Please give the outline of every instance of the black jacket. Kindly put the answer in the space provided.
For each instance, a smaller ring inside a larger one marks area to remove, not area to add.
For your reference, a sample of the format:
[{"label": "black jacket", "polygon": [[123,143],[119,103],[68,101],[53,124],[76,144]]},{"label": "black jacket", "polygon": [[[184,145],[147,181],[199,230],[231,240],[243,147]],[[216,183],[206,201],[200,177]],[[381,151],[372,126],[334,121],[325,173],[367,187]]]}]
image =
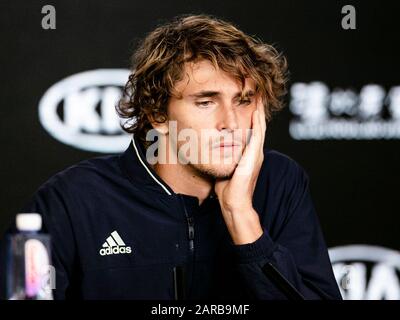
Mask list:
[{"label": "black jacket", "polygon": [[213,298],[222,299],[287,299],[286,295],[263,271],[263,267],[270,263],[307,299],[341,299],[329,259],[326,247],[310,194],[309,179],[303,168],[290,158],[274,150],[264,149],[265,159],[258,178],[253,200],[253,205],[260,218],[265,233],[252,244],[234,245],[222,217],[218,199],[211,195],[199,206],[197,197],[175,193],[154,171],[146,161],[144,148],[135,137],[132,142],[124,154],[94,158],[83,161],[55,175],[39,188],[31,201],[22,208],[21,212],[37,212],[43,215],[44,231],[51,234],[53,263],[56,269],[56,288],[54,295],[56,299],[72,298],[95,299],[174,299],[175,293],[173,270],[178,265],[184,272],[184,298],[191,299]]}]

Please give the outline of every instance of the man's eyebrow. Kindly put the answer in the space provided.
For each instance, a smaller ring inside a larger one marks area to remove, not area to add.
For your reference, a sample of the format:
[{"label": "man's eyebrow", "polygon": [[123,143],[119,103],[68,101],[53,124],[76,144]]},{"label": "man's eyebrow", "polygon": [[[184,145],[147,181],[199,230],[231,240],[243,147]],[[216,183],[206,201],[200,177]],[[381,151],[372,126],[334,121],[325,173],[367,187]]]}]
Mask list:
[{"label": "man's eyebrow", "polygon": [[190,97],[198,98],[209,97],[213,97],[221,94],[220,93],[219,91],[213,91],[203,90],[196,93],[188,95]]},{"label": "man's eyebrow", "polygon": [[[254,91],[250,89],[251,90],[247,90],[244,94],[245,97],[251,97],[255,95],[255,92]],[[239,92],[234,96],[236,97],[240,97],[241,93]]]},{"label": "man's eyebrow", "polygon": [[[210,97],[214,97],[222,94],[219,91],[203,90],[196,93],[188,95],[190,97],[199,98]],[[255,94],[253,90],[249,89],[251,90],[247,90],[244,94],[245,97],[250,97],[254,95]],[[241,96],[241,92],[237,92],[234,97],[234,98],[238,98]]]}]

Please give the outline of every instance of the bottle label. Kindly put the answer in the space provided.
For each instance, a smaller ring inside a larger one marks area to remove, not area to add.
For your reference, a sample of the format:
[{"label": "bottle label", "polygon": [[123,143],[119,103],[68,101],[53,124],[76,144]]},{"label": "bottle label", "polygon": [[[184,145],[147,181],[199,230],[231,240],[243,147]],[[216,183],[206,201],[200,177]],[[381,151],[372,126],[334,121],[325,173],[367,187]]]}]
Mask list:
[{"label": "bottle label", "polygon": [[26,294],[27,298],[40,299],[52,299],[52,294],[48,287],[49,277],[49,265],[50,261],[49,256],[47,249],[43,243],[39,240],[35,239],[30,239],[25,242],[25,286]]}]

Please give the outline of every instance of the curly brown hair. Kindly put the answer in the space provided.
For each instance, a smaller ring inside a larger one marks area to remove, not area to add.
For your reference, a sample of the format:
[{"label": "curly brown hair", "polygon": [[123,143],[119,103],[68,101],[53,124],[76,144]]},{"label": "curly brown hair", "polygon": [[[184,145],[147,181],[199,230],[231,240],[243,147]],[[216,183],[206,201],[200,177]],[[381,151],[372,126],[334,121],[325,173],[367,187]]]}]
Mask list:
[{"label": "curly brown hair", "polygon": [[174,89],[174,84],[183,78],[184,63],[193,62],[203,59],[207,59],[217,68],[221,69],[240,81],[243,90],[246,76],[252,78],[256,85],[256,92],[260,93],[264,101],[266,118],[268,122],[272,119],[273,114],[283,108],[282,98],[286,92],[287,72],[287,61],[274,47],[263,42],[256,37],[247,35],[231,23],[209,15],[201,15],[185,15],[177,16],[171,21],[158,27],[147,35],[139,44],[131,59],[131,73],[123,91],[123,95],[116,108],[119,116],[128,120],[123,123],[122,127],[126,132],[135,134],[146,147],[150,144],[145,140],[147,131],[152,128],[150,120],[161,123],[167,120],[167,109],[168,101],[171,96],[179,97],[180,93]]}]

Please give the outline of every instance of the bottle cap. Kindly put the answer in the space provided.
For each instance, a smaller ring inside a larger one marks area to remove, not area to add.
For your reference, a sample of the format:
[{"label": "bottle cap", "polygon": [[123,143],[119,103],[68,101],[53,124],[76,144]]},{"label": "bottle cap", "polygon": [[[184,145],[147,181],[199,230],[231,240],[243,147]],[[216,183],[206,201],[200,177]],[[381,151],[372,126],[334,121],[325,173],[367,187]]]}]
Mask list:
[{"label": "bottle cap", "polygon": [[18,230],[23,231],[38,231],[41,229],[42,225],[42,218],[40,214],[38,213],[18,213],[16,217],[16,225]]}]

